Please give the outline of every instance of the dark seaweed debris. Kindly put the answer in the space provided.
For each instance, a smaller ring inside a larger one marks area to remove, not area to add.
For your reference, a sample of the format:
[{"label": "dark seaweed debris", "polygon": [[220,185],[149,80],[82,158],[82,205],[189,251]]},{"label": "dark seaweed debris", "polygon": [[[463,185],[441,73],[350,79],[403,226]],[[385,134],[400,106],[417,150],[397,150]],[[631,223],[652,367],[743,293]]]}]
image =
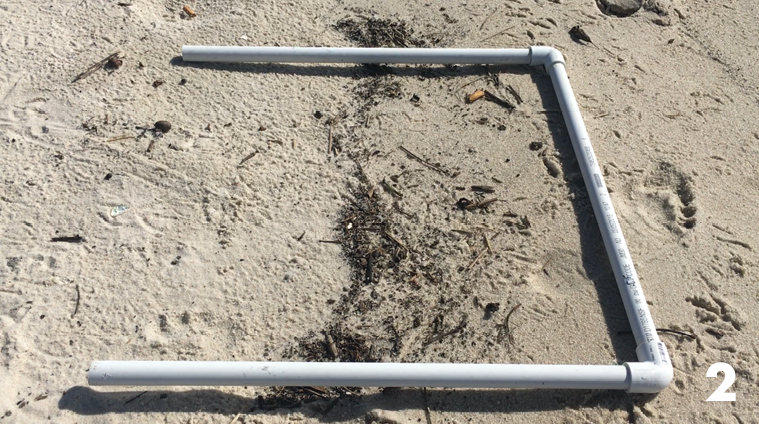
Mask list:
[{"label": "dark seaweed debris", "polygon": [[420,47],[426,44],[425,41],[413,37],[413,30],[403,21],[395,21],[388,19],[365,18],[360,21],[348,18],[337,22],[334,27],[347,38],[362,47],[409,47],[411,46]]}]

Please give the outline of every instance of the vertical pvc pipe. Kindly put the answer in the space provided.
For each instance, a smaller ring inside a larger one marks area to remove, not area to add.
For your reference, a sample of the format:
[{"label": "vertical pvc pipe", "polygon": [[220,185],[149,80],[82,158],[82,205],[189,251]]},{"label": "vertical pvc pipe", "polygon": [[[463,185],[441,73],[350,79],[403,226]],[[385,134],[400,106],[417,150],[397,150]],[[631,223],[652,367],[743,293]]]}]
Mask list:
[{"label": "vertical pvc pipe", "polygon": [[[636,352],[640,362],[627,364],[631,371],[633,381],[631,391],[642,392],[658,392],[667,386],[671,380],[673,372],[671,362],[665,345],[660,341],[623,234],[598,162],[590,142],[588,134],[567,75],[564,60],[559,52],[551,48],[541,48],[549,50],[540,53],[547,71],[552,81],[582,174],[624,306],[637,345]],[[535,54],[537,47],[530,50]]]}]

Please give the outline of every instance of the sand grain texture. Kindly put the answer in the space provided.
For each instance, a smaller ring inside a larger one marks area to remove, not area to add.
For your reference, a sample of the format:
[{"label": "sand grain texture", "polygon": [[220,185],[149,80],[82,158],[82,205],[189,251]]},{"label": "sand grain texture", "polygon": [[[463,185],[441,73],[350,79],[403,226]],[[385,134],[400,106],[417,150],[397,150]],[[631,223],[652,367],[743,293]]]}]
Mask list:
[{"label": "sand grain texture", "polygon": [[[314,1],[304,2],[194,2],[190,18],[179,1],[9,1],[0,6],[0,362],[0,421],[78,423],[163,421],[175,423],[424,422],[446,423],[759,422],[758,255],[759,80],[756,73],[759,6],[749,2],[649,1],[631,17],[606,16],[593,1],[509,1],[502,4]],[[359,360],[364,361],[605,364],[635,360],[635,348],[566,130],[548,77],[540,69],[472,66],[238,65],[182,63],[181,45],[372,46],[519,47],[546,43],[566,55],[568,72],[658,327],[693,333],[697,339],[662,333],[675,367],[674,383],[657,397],[593,391],[359,389],[353,388],[89,388],[85,374],[92,360]],[[721,381],[704,377],[710,364],[725,361],[736,369],[735,403],[704,402]],[[513,111],[485,98],[467,105],[464,98],[479,88],[517,105]],[[100,69],[73,83],[77,75],[115,52],[122,66]],[[169,121],[172,129],[161,136],[145,130],[159,120]],[[579,24],[593,43],[574,42],[568,32]],[[53,238],[76,236],[82,241],[54,243]]]}]

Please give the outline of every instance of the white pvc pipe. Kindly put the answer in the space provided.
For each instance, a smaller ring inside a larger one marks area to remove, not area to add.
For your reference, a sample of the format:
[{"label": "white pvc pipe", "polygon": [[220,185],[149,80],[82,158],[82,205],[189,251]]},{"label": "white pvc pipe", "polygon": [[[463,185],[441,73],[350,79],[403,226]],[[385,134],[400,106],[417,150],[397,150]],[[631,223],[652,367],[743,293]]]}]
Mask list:
[{"label": "white pvc pipe", "polygon": [[224,62],[228,63],[243,62],[336,63],[368,63],[439,64],[481,64],[528,65],[530,61],[530,49],[448,49],[360,48],[302,47],[248,47],[238,46],[222,47],[200,46],[183,46],[182,51],[183,60],[190,62]]},{"label": "white pvc pipe", "polygon": [[172,385],[187,386],[211,385],[216,386],[350,386],[373,387],[476,387],[491,388],[616,389],[623,390],[629,388],[628,373],[625,366],[617,365],[596,366],[592,365],[521,365],[499,364],[394,363],[278,362],[199,362],[169,361],[146,362],[136,361],[101,361],[93,364],[90,370],[89,385],[168,386]]},{"label": "white pvc pipe", "polygon": [[182,52],[185,61],[246,62],[396,63],[493,64],[544,66],[552,81],[589,195],[637,346],[636,351],[639,361],[627,363],[622,366],[584,365],[455,364],[339,363],[257,362],[190,362],[94,361],[89,372],[89,384],[94,385],[305,385],[319,386],[342,385],[348,386],[530,388],[577,389],[617,389],[637,393],[659,392],[668,386],[673,376],[673,369],[665,346],[659,339],[618,220],[567,76],[564,59],[559,51],[550,47],[538,46],[527,49],[405,49],[254,47],[216,47],[184,46]]}]

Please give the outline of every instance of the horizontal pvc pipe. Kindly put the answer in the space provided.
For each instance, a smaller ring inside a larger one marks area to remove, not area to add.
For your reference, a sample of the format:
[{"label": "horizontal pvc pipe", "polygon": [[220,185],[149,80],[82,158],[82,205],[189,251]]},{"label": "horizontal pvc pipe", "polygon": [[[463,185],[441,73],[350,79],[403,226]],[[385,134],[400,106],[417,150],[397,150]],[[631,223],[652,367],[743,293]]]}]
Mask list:
[{"label": "horizontal pvc pipe", "polygon": [[452,364],[342,363],[196,362],[100,361],[92,364],[89,374],[90,385],[279,385],[429,387],[543,388],[566,389],[620,389],[638,393],[651,393],[663,390],[673,378],[673,369],[665,346],[659,339],[597,160],[594,153],[566,72],[564,59],[559,51],[550,47],[538,46],[527,49],[381,49],[347,48],[247,47],[218,47],[184,46],[183,60],[223,62],[272,62],[498,64],[544,66],[552,81],[597,220],[631,327],[638,346],[636,350],[640,362],[626,363],[622,366],[580,365]]},{"label": "horizontal pvc pipe", "polygon": [[530,49],[437,49],[415,48],[342,48],[320,47],[253,47],[231,46],[226,47],[208,46],[183,46],[182,51],[183,61],[194,62],[232,62],[333,63],[362,63],[437,64],[485,64],[530,65]]},{"label": "horizontal pvc pipe", "polygon": [[405,363],[344,363],[264,362],[108,361],[96,361],[90,368],[88,379],[90,385],[179,386],[350,386],[373,387],[455,387],[510,388],[595,389],[609,389],[624,390],[629,389],[630,381],[626,367],[619,365],[551,365]]}]

